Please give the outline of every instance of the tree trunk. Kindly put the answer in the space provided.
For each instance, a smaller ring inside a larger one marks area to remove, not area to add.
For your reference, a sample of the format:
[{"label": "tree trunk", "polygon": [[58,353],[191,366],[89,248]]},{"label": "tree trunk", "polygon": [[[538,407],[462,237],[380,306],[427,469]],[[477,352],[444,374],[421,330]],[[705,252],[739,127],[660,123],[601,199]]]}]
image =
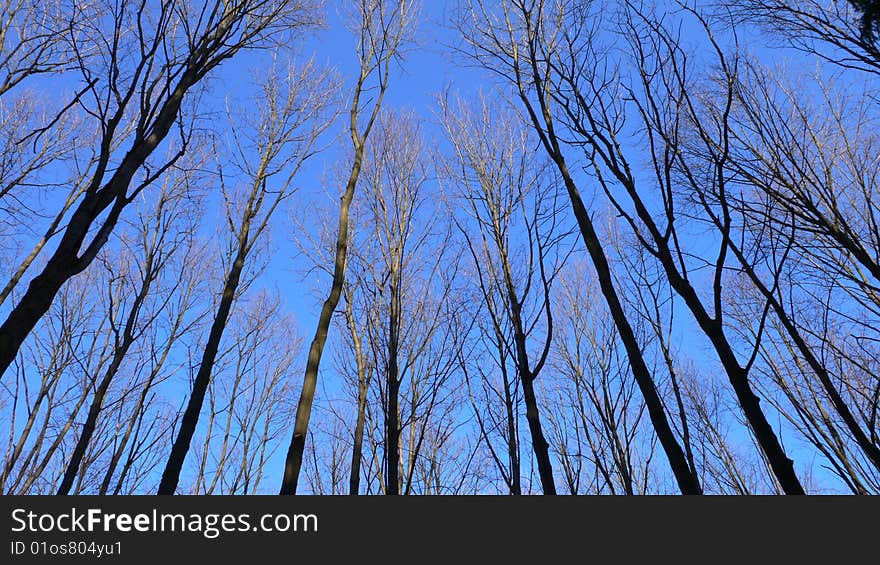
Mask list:
[{"label": "tree trunk", "polygon": [[385,495],[398,495],[400,491],[400,479],[399,474],[400,468],[399,389],[400,385],[398,360],[399,352],[400,297],[399,265],[395,258],[393,268],[396,272],[390,274],[389,292],[390,296],[388,358],[387,381],[387,399],[385,431],[386,488]]},{"label": "tree trunk", "polygon": [[517,370],[523,389],[523,397],[526,407],[526,417],[529,427],[534,452],[544,495],[557,495],[549,453],[549,444],[545,438],[540,420],[539,409],[533,386],[537,375],[530,369],[526,341],[526,337],[520,310],[521,304],[516,295],[509,269],[505,262],[505,279],[513,324]]},{"label": "tree trunk", "polygon": [[698,495],[703,493],[698,477],[692,472],[686,456],[669,423],[663,403],[658,393],[652,376],[643,357],[641,349],[619,298],[607,259],[591,218],[584,205],[578,189],[569,171],[555,134],[554,123],[545,99],[544,84],[533,53],[531,53],[529,63],[538,78],[535,85],[539,98],[541,118],[536,112],[527,92],[521,76],[517,75],[517,87],[524,106],[545,150],[552,159],[564,182],[578,226],[596,272],[602,293],[626,351],[631,370],[645,401],[652,424],[667,457],[682,494]]},{"label": "tree trunk", "polygon": [[86,451],[97,425],[97,420],[101,410],[105,396],[122,360],[121,354],[113,361],[98,387],[92,400],[87,417],[73,452],[67,466],[60,486],[56,495],[67,495],[72,487]]},{"label": "tree trunk", "polygon": [[239,283],[247,252],[247,226],[244,226],[244,235],[239,236],[239,248],[235,260],[227,277],[216,316],[212,324],[190,397],[177,435],[163,473],[157,495],[172,495],[176,492],[181,471],[196,428],[206,393],[209,385],[214,364]]},{"label": "tree trunk", "polygon": [[529,375],[523,375],[523,385],[524,401],[526,405],[526,417],[530,430],[533,449],[535,454],[544,495],[557,495],[549,452],[549,445],[544,436],[541,426],[538,407],[533,386],[534,379]]},{"label": "tree trunk", "polygon": [[349,490],[349,495],[359,495],[359,490],[360,478],[364,432],[366,412],[367,393],[368,391],[367,386],[359,385],[357,403],[357,414],[356,423],[353,436],[353,442],[350,473]]},{"label": "tree trunk", "polygon": [[339,301],[344,280],[347,254],[350,209],[361,168],[364,146],[362,141],[356,145],[354,163],[340,206],[339,231],[337,237],[333,278],[330,292],[322,307],[314,337],[311,343],[300,398],[298,403],[293,435],[286,458],[284,474],[280,491],[283,496],[296,494],[302,463],[311,411],[316,389],[319,368],[331,320]]},{"label": "tree trunk", "polygon": [[363,352],[362,344],[356,324],[352,302],[352,293],[350,288],[345,288],[346,314],[346,319],[355,355],[357,378],[357,414],[353,437],[349,483],[349,495],[355,496],[359,494],[360,477],[363,452],[363,443],[366,414],[366,405],[368,398],[370,376]]},{"label": "tree trunk", "polygon": [[62,482],[56,495],[67,495],[72,487],[91,439],[97,426],[97,420],[100,414],[107,392],[135,338],[134,331],[141,308],[158,273],[154,269],[155,264],[153,250],[149,250],[147,255],[143,281],[129,311],[123,330],[122,342],[117,344],[110,365],[96,390],[80,435],[65,472]]},{"label": "tree trunk", "polygon": [[516,420],[515,399],[510,384],[506,367],[502,366],[502,376],[504,385],[505,401],[505,410],[507,422],[508,440],[507,444],[510,469],[510,489],[512,495],[522,495],[517,431]]},{"label": "tree trunk", "polygon": [[760,400],[749,385],[747,372],[741,368],[720,329],[706,332],[715,345],[744,414],[755,436],[756,440],[764,453],[777,480],[785,493],[792,495],[802,495],[806,494],[794,470],[793,461],[787,456],[766,416],[760,407]]},{"label": "tree trunk", "polygon": [[698,495],[703,493],[698,479],[692,472],[686,456],[677,439],[669,423],[664,407],[631,326],[618,296],[608,262],[590,217],[583,204],[579,192],[570,175],[561,154],[557,153],[552,155],[564,180],[581,233],[597,274],[601,291],[609,307],[610,313],[624,345],[633,375],[644,398],[652,424],[666,454],[680,490],[683,494]]}]

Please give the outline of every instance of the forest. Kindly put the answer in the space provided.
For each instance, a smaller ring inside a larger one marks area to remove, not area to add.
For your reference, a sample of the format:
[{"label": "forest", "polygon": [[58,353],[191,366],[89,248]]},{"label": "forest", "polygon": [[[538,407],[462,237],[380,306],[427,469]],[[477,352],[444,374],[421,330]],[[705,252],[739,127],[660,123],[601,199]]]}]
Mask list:
[{"label": "forest", "polygon": [[0,0],[0,492],[6,494],[631,495],[880,494],[880,2],[864,0]]}]

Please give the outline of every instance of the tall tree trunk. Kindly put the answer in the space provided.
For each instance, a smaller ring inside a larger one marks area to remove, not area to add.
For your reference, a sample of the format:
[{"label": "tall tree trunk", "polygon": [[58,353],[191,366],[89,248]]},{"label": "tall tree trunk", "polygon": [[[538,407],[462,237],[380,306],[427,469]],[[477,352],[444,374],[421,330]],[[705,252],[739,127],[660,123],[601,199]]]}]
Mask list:
[{"label": "tall tree trunk", "polygon": [[793,462],[786,454],[766,416],[760,407],[760,399],[753,391],[748,380],[748,372],[740,367],[735,355],[727,342],[720,329],[715,329],[708,335],[715,345],[740,405],[760,447],[764,453],[777,480],[785,493],[791,495],[802,495],[806,494],[795,472]]},{"label": "tall tree trunk", "polygon": [[[614,173],[633,201],[636,211],[656,245],[656,255],[664,269],[671,286],[683,300],[703,332],[709,339],[716,351],[731,384],[748,423],[776,478],[786,494],[801,495],[805,492],[794,470],[793,461],[787,456],[766,416],[760,407],[760,400],[752,390],[747,369],[741,366],[731,345],[724,332],[721,308],[721,288],[720,279],[716,279],[714,291],[715,305],[714,316],[710,315],[697,292],[686,277],[678,269],[668,241],[655,222],[631,179],[622,171],[618,169]],[[722,249],[718,265],[724,265],[724,257],[730,248],[729,224],[721,227]]]},{"label": "tall tree trunk", "polygon": [[505,411],[507,423],[508,440],[507,444],[510,469],[510,494],[515,495],[522,495],[519,449],[516,420],[516,402],[513,391],[512,392],[506,366],[502,365],[501,369],[504,387],[505,401]]},{"label": "tall tree trunk", "polygon": [[344,281],[349,235],[349,219],[350,209],[362,164],[364,145],[362,141],[355,145],[354,163],[340,205],[339,229],[337,237],[333,276],[330,292],[322,307],[315,334],[311,343],[300,397],[297,408],[293,434],[286,458],[280,495],[295,495],[301,470],[307,432],[316,389],[318,372],[331,320],[339,301]]},{"label": "tall tree trunk", "polygon": [[398,356],[399,352],[400,300],[399,262],[395,258],[390,276],[389,292],[390,296],[387,382],[386,387],[387,399],[385,432],[386,488],[385,495],[398,495],[400,487],[400,451],[399,440],[400,436],[399,417],[399,390],[400,386]]},{"label": "tall tree trunk", "polygon": [[523,399],[526,406],[526,417],[529,427],[534,452],[544,495],[557,495],[549,451],[549,445],[543,433],[538,404],[534,390],[534,382],[538,375],[530,369],[526,341],[526,336],[521,315],[521,304],[517,298],[509,267],[505,262],[504,273],[513,324],[517,370],[523,389]]},{"label": "tall tree trunk", "polygon": [[[631,370],[645,401],[652,424],[665,453],[682,494],[702,495],[702,489],[698,478],[692,471],[685,454],[668,420],[666,411],[631,325],[618,295],[608,261],[594,225],[568,168],[555,132],[555,123],[548,105],[548,92],[539,64],[535,39],[530,37],[527,64],[530,68],[539,107],[537,111],[529,97],[527,85],[517,62],[515,81],[521,101],[545,150],[552,160],[564,182],[580,232],[596,272],[602,293],[626,351]],[[528,22],[532,15],[525,12],[524,16]]]},{"label": "tall tree trunk", "polygon": [[67,495],[71,490],[88,446],[96,428],[98,418],[108,389],[121,363],[124,353],[115,356],[110,366],[101,381],[94,395],[85,421],[82,430],[67,466],[60,486],[57,491],[56,495]]},{"label": "tall tree trunk", "polygon": [[[319,368],[331,321],[340,298],[344,282],[349,239],[349,218],[351,205],[362,166],[365,144],[381,108],[388,85],[390,60],[398,55],[405,29],[409,22],[409,8],[399,4],[399,9],[386,12],[382,1],[367,4],[362,0],[359,6],[361,19],[360,34],[360,73],[349,110],[349,132],[353,145],[353,164],[340,204],[340,212],[331,289],[322,307],[315,333],[309,351],[300,398],[298,403],[293,433],[286,458],[280,494],[287,495],[296,494],[312,407],[316,389]],[[370,76],[376,79],[375,89],[372,93],[372,106],[365,124],[359,129],[358,119],[364,109],[361,105],[361,97]]]},{"label": "tall tree trunk", "polygon": [[365,422],[366,417],[367,387],[359,384],[357,403],[357,412],[356,423],[353,436],[353,442],[350,471],[349,490],[349,495],[359,495],[359,490]]},{"label": "tall tree trunk", "polygon": [[226,327],[231,309],[240,280],[248,249],[248,211],[243,232],[239,237],[239,246],[237,254],[226,280],[216,316],[212,324],[190,397],[176,438],[174,442],[161,479],[157,494],[162,495],[171,495],[176,492],[181,471],[194,434],[207,390],[223,333]]},{"label": "tall tree trunk", "polygon": [[533,449],[535,454],[544,495],[556,495],[557,493],[553,476],[552,466],[549,454],[549,445],[543,433],[539,415],[539,410],[533,387],[534,378],[530,375],[522,375],[523,381],[523,394],[526,407],[526,417],[530,430]]},{"label": "tall tree trunk", "polygon": [[144,269],[144,277],[139,290],[130,308],[123,330],[121,343],[117,343],[111,362],[94,394],[87,416],[73,452],[66,468],[61,484],[58,489],[57,495],[68,495],[71,489],[97,425],[97,421],[101,411],[107,392],[135,338],[134,331],[141,308],[158,273],[153,269],[156,265],[154,251],[149,249]]},{"label": "tall tree trunk", "polygon": [[[157,109],[149,136],[137,138],[108,182],[99,188],[109,160],[111,137],[123,115],[120,110],[105,127],[107,133],[102,141],[101,160],[84,198],[74,212],[55,251],[42,271],[32,279],[24,295],[0,327],[0,379],[13,362],[24,341],[50,307],[55,297],[65,282],[88,267],[108,240],[130,198],[127,194],[129,186],[136,173],[159,144],[166,137],[177,117],[184,95],[200,78],[197,68],[188,68],[161,108]],[[81,251],[82,246],[96,221],[109,206],[109,211],[86,249]]]},{"label": "tall tree trunk", "polygon": [[349,494],[353,496],[359,494],[360,477],[363,452],[363,444],[366,415],[366,406],[370,378],[363,352],[362,342],[356,324],[352,302],[353,296],[351,289],[345,288],[346,310],[346,319],[355,355],[357,378],[357,396],[356,405],[357,413],[353,436],[349,482]]},{"label": "tall tree trunk", "polygon": [[702,489],[698,478],[692,471],[687,458],[672,429],[650,371],[644,359],[642,352],[617,293],[607,259],[595,229],[561,153],[553,151],[551,155],[564,180],[580,231],[596,271],[601,290],[626,351],[633,375],[644,398],[652,424],[667,457],[682,494],[697,495],[702,494]]}]

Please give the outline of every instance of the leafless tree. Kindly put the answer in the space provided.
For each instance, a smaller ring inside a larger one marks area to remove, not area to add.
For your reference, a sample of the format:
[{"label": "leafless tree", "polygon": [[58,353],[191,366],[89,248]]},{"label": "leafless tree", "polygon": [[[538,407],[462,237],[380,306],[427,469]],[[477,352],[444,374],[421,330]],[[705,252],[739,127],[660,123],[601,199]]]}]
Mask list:
[{"label": "leafless tree", "polygon": [[219,353],[207,394],[208,412],[202,439],[194,451],[199,462],[192,493],[197,494],[247,494],[264,492],[261,485],[266,477],[268,463],[281,445],[293,416],[293,408],[289,398],[293,388],[292,369],[298,354],[300,341],[293,331],[290,320],[280,316],[279,299],[262,292],[234,314],[230,324],[227,350]]},{"label": "leafless tree", "polygon": [[[415,45],[418,0],[358,0],[338,3],[328,35],[301,42],[302,34],[321,31],[323,4],[317,0],[0,0],[0,491],[9,494],[880,494],[880,3],[867,0],[468,0],[457,3],[452,63],[469,66],[425,106],[400,63]],[[336,72],[314,64],[347,24],[354,57],[348,95],[340,97]],[[297,283],[285,273],[293,269],[315,295],[309,351],[304,350],[294,319],[310,315]],[[226,61],[251,64],[251,81]]]},{"label": "leafless tree", "polygon": [[567,16],[584,16],[590,5],[571,2],[550,2],[543,0],[506,0],[497,4],[475,0],[468,3],[460,25],[468,50],[466,54],[480,65],[494,73],[507,85],[513,88],[544,149],[558,171],[566,188],[575,218],[594,267],[603,297],[606,301],[626,351],[631,369],[645,400],[649,416],[683,493],[700,494],[702,490],[687,461],[686,455],[674,434],[651,372],[642,354],[641,348],[621,301],[603,245],[568,163],[563,126],[555,113],[559,95],[556,65],[572,56],[571,63],[580,64],[581,60],[577,53],[566,52],[566,37],[588,42],[596,30],[584,25],[585,21],[568,21]]},{"label": "leafless tree", "polygon": [[[731,114],[731,155],[728,174],[740,189],[730,197],[731,207],[743,216],[744,241],[731,247],[744,275],[739,316],[753,315],[747,306],[757,295],[771,306],[774,317],[769,323],[759,368],[772,383],[767,396],[777,399],[770,389],[779,390],[787,400],[785,408],[776,400],[777,408],[829,459],[839,475],[857,492],[870,491],[879,458],[876,425],[876,360],[877,278],[871,269],[878,239],[873,214],[876,187],[871,170],[876,167],[873,102],[865,93],[849,92],[839,81],[801,75],[796,89],[781,70],[772,71],[750,62],[737,77],[736,103]],[[813,83],[815,87],[807,97],[802,86]]]},{"label": "leafless tree", "polygon": [[380,462],[375,471],[379,491],[388,494],[409,494],[428,487],[418,481],[417,470],[426,468],[425,449],[441,450],[448,435],[434,435],[439,427],[445,429],[453,412],[449,397],[452,392],[448,385],[453,366],[445,348],[454,337],[447,322],[449,287],[454,277],[455,262],[450,257],[447,234],[426,189],[430,172],[430,158],[417,120],[407,112],[395,111],[380,118],[367,145],[362,176],[363,191],[353,219],[344,296],[346,335],[339,356],[339,367],[356,398],[350,485],[351,494],[359,492],[365,441],[372,461]]},{"label": "leafless tree", "polygon": [[[147,332],[149,328],[163,312],[167,304],[160,299],[152,309],[148,303],[156,294],[155,284],[160,276],[167,276],[164,272],[177,253],[185,253],[192,247],[193,209],[180,203],[186,198],[187,174],[167,177],[155,209],[150,210],[139,219],[141,225],[130,245],[134,248],[130,253],[131,257],[100,258],[108,274],[108,316],[109,330],[112,334],[112,353],[102,376],[98,380],[84,421],[57,494],[68,494],[72,488],[93,435],[109,389],[120,371],[129,351]],[[176,289],[169,284],[166,301],[173,297]],[[185,215],[189,217],[181,228],[181,217]]]},{"label": "leafless tree", "polygon": [[507,417],[506,435],[509,466],[509,484],[512,494],[521,494],[519,477],[513,475],[518,465],[516,422],[519,411],[518,391],[520,391],[544,494],[556,494],[556,489],[549,449],[541,421],[535,385],[551,350],[554,327],[552,284],[566,256],[564,223],[566,217],[555,193],[556,180],[540,162],[536,166],[528,148],[532,141],[513,113],[493,105],[484,98],[475,108],[443,106],[446,133],[455,151],[454,162],[449,168],[452,209],[461,210],[456,223],[472,259],[471,265],[481,297],[481,310],[490,318],[482,341],[496,344],[492,355],[501,375],[502,388],[495,393],[503,398]]},{"label": "leafless tree", "polygon": [[269,226],[273,214],[280,204],[295,192],[294,179],[302,166],[315,150],[318,137],[330,122],[325,114],[331,99],[327,76],[308,64],[299,69],[291,67],[280,72],[269,73],[261,83],[259,112],[250,134],[238,121],[246,117],[240,116],[232,120],[232,174],[219,162],[218,178],[226,206],[226,220],[230,239],[225,255],[225,274],[215,315],[193,385],[192,392],[159,487],[159,494],[171,494],[175,492],[182,468],[197,426],[205,396],[210,384],[212,371],[229,317],[236,299],[247,289],[248,283],[242,284],[247,259]]},{"label": "leafless tree", "polygon": [[[125,207],[178,161],[193,134],[181,111],[187,94],[209,73],[243,49],[263,45],[315,21],[315,12],[307,2],[291,1],[244,0],[225,2],[166,0],[156,5],[133,1],[92,3],[80,6],[83,11],[63,48],[73,55],[72,64],[84,87],[68,105],[79,107],[101,130],[94,166],[81,196],[74,206],[52,253],[0,327],[0,375],[11,365],[23,343],[66,282],[89,267],[117,225]],[[151,158],[162,143],[174,145],[170,158]],[[180,134],[175,141],[167,139],[173,128]],[[36,138],[46,129],[34,131]]]},{"label": "leafless tree", "polygon": [[100,304],[82,301],[80,297],[101,279],[84,277],[81,282],[67,288],[47,319],[43,330],[29,346],[21,362],[16,362],[13,382],[4,385],[4,404],[6,445],[2,478],[4,493],[34,492],[47,494],[53,490],[56,474],[45,469],[41,462],[46,453],[56,451],[46,441],[50,436],[61,435],[72,427],[79,409],[88,397],[88,391],[94,383],[96,375],[109,356],[109,346]]},{"label": "leafless tree", "polygon": [[322,307],[314,337],[310,346],[292,437],[286,460],[280,494],[295,494],[302,463],[311,409],[314,400],[320,363],[331,322],[339,301],[344,283],[349,243],[349,214],[363,164],[365,145],[379,114],[388,86],[393,63],[400,58],[410,36],[418,8],[414,0],[359,0],[354,10],[354,26],[357,37],[357,53],[359,70],[350,105],[348,128],[353,150],[350,173],[340,200],[339,223],[336,240],[333,273],[330,290]]},{"label": "leafless tree", "polygon": [[592,287],[588,272],[584,265],[573,264],[561,281],[556,352],[553,358],[554,369],[558,376],[548,387],[552,395],[549,401],[555,449],[560,460],[569,494],[646,494],[658,487],[653,484],[655,471],[651,468],[656,440],[644,420],[645,406],[640,400],[612,321],[596,303],[597,290]]},{"label": "leafless tree", "polygon": [[[131,466],[124,451],[140,434],[145,411],[155,400],[155,389],[168,375],[168,359],[181,340],[202,319],[193,305],[198,294],[198,271],[190,268],[201,260],[201,247],[194,235],[198,208],[185,174],[167,176],[158,203],[138,202],[138,219],[125,223],[97,258],[99,268],[85,280],[91,287],[77,290],[80,296],[93,296],[88,317],[78,322],[63,310],[51,310],[33,348],[60,340],[54,347],[69,347],[77,364],[59,366],[52,387],[72,387],[70,395],[54,406],[46,405],[47,415],[56,421],[63,412],[65,416],[58,428],[47,419],[49,440],[36,447],[39,457],[32,457],[19,485],[22,493],[54,483],[58,492],[107,492],[118,465]],[[70,323],[89,325],[92,345],[84,349],[82,339],[56,335],[52,327],[73,327]],[[168,420],[158,414],[150,419],[149,427],[159,428]],[[43,413],[40,401],[33,405],[33,418]],[[6,462],[13,465],[18,457],[13,453]],[[26,371],[22,371],[22,378],[35,378]],[[150,471],[144,464],[138,473]]]}]

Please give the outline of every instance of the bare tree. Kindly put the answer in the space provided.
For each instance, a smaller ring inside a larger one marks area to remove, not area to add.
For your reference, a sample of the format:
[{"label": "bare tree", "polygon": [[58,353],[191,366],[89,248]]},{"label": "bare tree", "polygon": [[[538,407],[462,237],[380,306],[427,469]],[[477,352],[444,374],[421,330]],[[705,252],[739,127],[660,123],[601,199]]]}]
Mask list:
[{"label": "bare tree", "polygon": [[[774,316],[762,355],[768,375],[792,402],[800,416],[791,420],[806,423],[813,441],[829,433],[839,439],[816,445],[840,463],[845,459],[843,443],[853,440],[875,474],[880,468],[876,423],[876,374],[878,308],[876,254],[880,237],[874,217],[877,188],[871,172],[876,166],[876,145],[874,103],[864,92],[849,93],[835,82],[800,76],[797,89],[782,74],[751,64],[740,74],[732,120],[730,174],[744,187],[730,202],[744,217],[746,241],[732,248],[748,282],[744,295],[758,294],[771,305]],[[818,100],[806,99],[802,86],[813,79]],[[841,418],[841,429],[829,419],[829,413]],[[861,473],[850,473],[849,480],[858,482]],[[777,285],[769,275],[778,270]]]},{"label": "bare tree", "polygon": [[[141,227],[134,242],[133,263],[127,269],[123,258],[104,259],[103,263],[109,275],[108,319],[112,336],[112,355],[94,391],[87,415],[56,494],[68,494],[72,488],[84,456],[95,431],[99,415],[103,408],[108,391],[132,346],[144,336],[148,328],[165,309],[163,302],[151,309],[146,304],[155,293],[154,284],[178,252],[186,252],[187,243],[192,241],[193,222],[187,221],[181,230],[179,226],[182,215],[192,217],[192,209],[179,204],[186,194],[187,174],[168,177],[155,209],[140,218]],[[168,292],[168,300],[175,294],[173,285]]]},{"label": "bare tree", "polygon": [[571,2],[546,2],[542,0],[507,0],[496,5],[478,0],[470,1],[461,24],[462,34],[470,50],[466,53],[479,64],[496,74],[506,84],[513,88],[544,149],[558,171],[565,185],[576,221],[596,272],[600,287],[627,353],[631,369],[644,397],[650,418],[683,494],[700,494],[702,490],[688,463],[687,458],[672,429],[652,375],[642,354],[641,348],[620,299],[603,246],[568,164],[561,126],[554,114],[557,96],[554,65],[565,56],[565,34],[588,41],[595,31],[581,24],[567,31],[569,14],[583,14],[589,7]]},{"label": "bare tree", "polygon": [[326,74],[317,72],[309,63],[300,69],[290,67],[286,71],[269,73],[261,84],[261,110],[253,126],[253,134],[248,134],[233,118],[232,125],[234,159],[231,163],[236,172],[231,175],[219,164],[219,180],[226,205],[226,220],[230,238],[222,290],[189,400],[159,486],[159,494],[174,494],[196,428],[222,338],[235,300],[249,285],[241,285],[248,257],[261,236],[267,229],[273,214],[280,204],[294,193],[293,181],[303,164],[313,153],[318,137],[329,123],[324,114],[330,99]]},{"label": "bare tree", "polygon": [[[747,353],[742,361],[723,327],[723,285],[730,248],[731,229],[728,211],[723,206],[716,212],[723,219],[716,251],[695,253],[686,249],[676,210],[676,191],[681,177],[687,187],[714,179],[712,171],[724,166],[726,155],[723,136],[724,122],[711,124],[696,134],[703,140],[718,135],[721,142],[707,169],[683,160],[677,149],[678,140],[685,135],[682,124],[696,112],[692,83],[678,37],[666,29],[659,19],[631,4],[623,8],[621,39],[629,40],[636,79],[632,85],[605,66],[601,48],[589,36],[594,16],[586,10],[564,9],[553,29],[560,48],[549,59],[552,98],[565,120],[566,127],[593,166],[594,175],[617,212],[662,267],[669,282],[714,347],[749,423],[775,474],[787,493],[803,495],[803,488],[751,385],[747,375],[756,355]],[[653,162],[653,178],[645,184],[655,183],[662,207],[658,215],[652,212],[647,193],[628,157],[629,151],[624,145],[624,118],[632,110],[646,131],[647,147]],[[698,265],[688,258],[710,255],[705,261],[713,273],[710,298],[702,298],[693,274]],[[736,58],[728,59],[712,35],[706,34],[721,67],[735,70]]]},{"label": "bare tree", "polygon": [[[367,286],[378,295],[374,303],[378,310],[373,317],[381,323],[368,325],[368,339],[375,369],[380,377],[379,386],[384,423],[384,457],[385,495],[406,493],[411,489],[414,467],[444,380],[450,373],[449,359],[435,344],[442,331],[444,303],[448,294],[448,286],[440,281],[442,269],[455,270],[454,262],[448,262],[448,248],[442,224],[438,223],[425,194],[425,185],[430,174],[425,159],[426,150],[415,118],[402,113],[389,113],[380,120],[377,131],[369,144],[365,169],[364,220],[368,227],[364,232],[374,239],[376,255],[371,262]],[[401,446],[401,435],[408,435],[409,446]],[[409,460],[401,461],[401,455],[407,451]]]},{"label": "bare tree", "polygon": [[100,284],[100,279],[93,274],[78,283],[67,288],[47,319],[43,330],[27,348],[21,362],[16,362],[13,383],[4,387],[6,393],[4,411],[7,436],[3,472],[0,477],[5,493],[37,492],[47,494],[53,490],[56,474],[40,462],[45,454],[56,451],[52,445],[46,445],[46,438],[56,435],[63,436],[73,425],[78,412],[85,401],[98,373],[109,357],[109,340],[106,331],[106,321],[99,303],[88,303],[80,298],[93,285]]},{"label": "bare tree", "polygon": [[[320,26],[323,4],[315,0],[0,0],[0,263],[7,268],[0,278],[0,491],[6,494],[261,494],[274,490],[283,494],[731,494],[880,493],[880,96],[880,3],[866,0],[599,2],[572,0],[468,0],[457,5],[455,54],[495,83],[441,92],[429,109],[403,88],[409,106],[388,109],[420,15],[418,0],[359,0],[339,5],[352,40],[352,77],[344,100],[333,72],[300,57],[298,35]],[[282,273],[292,244],[290,265],[317,295],[308,353],[293,322],[304,303]],[[225,61],[254,62],[249,82]],[[339,134],[327,136],[340,112]]]},{"label": "bare tree", "polygon": [[[526,417],[544,494],[555,494],[556,490],[548,444],[541,421],[535,385],[551,350],[554,326],[551,288],[555,277],[567,254],[564,247],[566,232],[561,226],[565,217],[554,190],[556,180],[547,173],[547,165],[534,165],[529,154],[530,139],[525,130],[517,125],[518,117],[491,104],[484,98],[479,106],[472,109],[445,105],[443,110],[447,135],[455,150],[454,164],[450,168],[453,205],[464,213],[456,223],[470,253],[483,308],[491,322],[485,341],[494,343],[497,350],[493,354],[501,372],[507,416],[508,455],[512,470],[516,467],[515,424],[515,415],[519,410],[512,400],[521,387]],[[510,476],[511,493],[519,494],[519,477]],[[512,369],[513,380],[507,376],[508,361]]]},{"label": "bare tree", "polygon": [[[59,340],[53,347],[69,347],[75,363],[60,365],[58,373],[44,385],[72,391],[51,406],[39,401],[32,406],[34,418],[46,411],[45,443],[35,446],[38,456],[31,457],[18,487],[22,493],[53,483],[58,492],[99,492],[108,490],[117,465],[128,465],[124,451],[128,443],[141,432],[135,429],[153,399],[155,387],[168,376],[166,363],[180,341],[202,318],[194,306],[201,271],[190,268],[200,260],[201,247],[194,236],[198,207],[186,180],[187,173],[167,177],[159,203],[139,203],[138,219],[126,223],[96,260],[101,267],[84,279],[89,289],[74,289],[80,302],[83,296],[94,296],[87,318],[79,322],[64,309],[50,311],[35,336],[37,349]],[[84,348],[83,338],[55,334],[54,327],[75,327],[78,323],[91,328],[90,347]],[[147,420],[158,429],[167,420],[158,415]],[[20,378],[33,379],[39,375],[24,367]],[[13,464],[18,457],[11,453],[6,464]],[[10,414],[10,424],[16,421],[15,411]],[[145,464],[138,472],[150,472]]]},{"label": "bare tree", "polygon": [[548,388],[553,396],[547,401],[552,407],[554,446],[562,465],[566,485],[571,494],[646,494],[656,487],[652,483],[655,473],[651,468],[656,440],[644,420],[645,407],[637,395],[636,385],[629,374],[625,353],[621,348],[613,323],[595,301],[597,290],[591,287],[585,266],[574,264],[562,279],[559,306],[557,351],[553,359],[554,368],[559,376]]},{"label": "bare tree", "polygon": [[139,486],[156,472],[165,454],[166,438],[172,434],[180,413],[175,401],[169,401],[160,394],[164,383],[195,362],[190,358],[193,350],[190,341],[194,335],[198,335],[209,315],[207,300],[203,300],[208,293],[207,285],[199,266],[208,260],[202,244],[189,249],[172,268],[166,268],[165,277],[172,273],[178,275],[169,286],[175,290],[174,295],[162,299],[166,306],[161,315],[155,318],[147,329],[148,342],[139,347],[139,355],[134,359],[129,359],[129,380],[110,410],[103,409],[104,428],[96,432],[96,437],[103,437],[107,443],[106,447],[94,451],[106,454],[103,461],[95,457],[88,457],[84,460],[95,475],[96,490],[98,494],[114,494],[138,492]]},{"label": "bare tree", "polygon": [[292,420],[293,408],[289,400],[293,385],[291,374],[301,341],[292,330],[290,320],[281,316],[278,298],[261,293],[234,314],[230,321],[228,347],[219,354],[207,394],[209,411],[203,440],[197,442],[198,473],[191,491],[195,494],[248,494],[262,492],[261,486],[266,478],[267,464],[283,441],[283,435]]},{"label": "bare tree", "polygon": [[360,483],[366,413],[366,405],[374,368],[369,363],[365,351],[364,340],[366,328],[365,324],[371,324],[370,320],[360,320],[355,314],[354,302],[355,298],[355,290],[350,283],[346,282],[343,292],[345,303],[345,321],[350,342],[350,347],[354,357],[354,373],[356,377],[356,411],[355,424],[352,434],[352,448],[349,479],[349,495],[357,495],[360,491]]},{"label": "bare tree", "polygon": [[[310,346],[292,437],[286,460],[280,494],[295,494],[302,463],[311,410],[315,394],[320,363],[332,318],[338,304],[344,283],[349,243],[349,214],[363,163],[365,144],[379,114],[388,87],[392,63],[400,57],[410,34],[417,9],[414,0],[359,0],[354,18],[357,39],[357,51],[359,70],[350,105],[348,129],[353,151],[350,173],[340,200],[339,224],[337,234],[331,287],[320,313],[314,337]],[[372,100],[362,100],[372,93]]]},{"label": "bare tree", "polygon": [[[409,494],[428,487],[419,481],[418,470],[427,468],[425,449],[440,451],[449,436],[435,433],[447,426],[455,409],[448,400],[452,390],[447,386],[453,370],[452,357],[447,353],[450,340],[455,339],[447,322],[451,284],[455,271],[455,260],[450,255],[446,226],[438,220],[437,203],[427,195],[430,163],[418,120],[402,110],[381,117],[367,145],[362,176],[363,195],[353,217],[345,290],[345,323],[349,331],[338,356],[341,371],[347,378],[357,400],[353,439],[350,492],[355,495],[359,491],[365,439],[374,461],[379,461],[375,476],[382,482],[377,489],[386,494]],[[371,415],[367,404],[374,407]]]},{"label": "bare tree", "polygon": [[[95,165],[81,197],[74,207],[53,252],[0,327],[0,374],[5,373],[29,334],[48,309],[63,284],[87,268],[105,244],[126,207],[180,158],[192,135],[180,112],[186,96],[207,74],[245,48],[253,47],[315,21],[314,13],[308,3],[297,1],[240,0],[235,2],[191,2],[187,0],[166,0],[155,6],[133,1],[90,3],[64,47],[75,56],[72,64],[85,87],[70,104],[79,106],[102,129]],[[175,144],[176,152],[168,159],[149,159],[176,125],[180,135]]]}]

